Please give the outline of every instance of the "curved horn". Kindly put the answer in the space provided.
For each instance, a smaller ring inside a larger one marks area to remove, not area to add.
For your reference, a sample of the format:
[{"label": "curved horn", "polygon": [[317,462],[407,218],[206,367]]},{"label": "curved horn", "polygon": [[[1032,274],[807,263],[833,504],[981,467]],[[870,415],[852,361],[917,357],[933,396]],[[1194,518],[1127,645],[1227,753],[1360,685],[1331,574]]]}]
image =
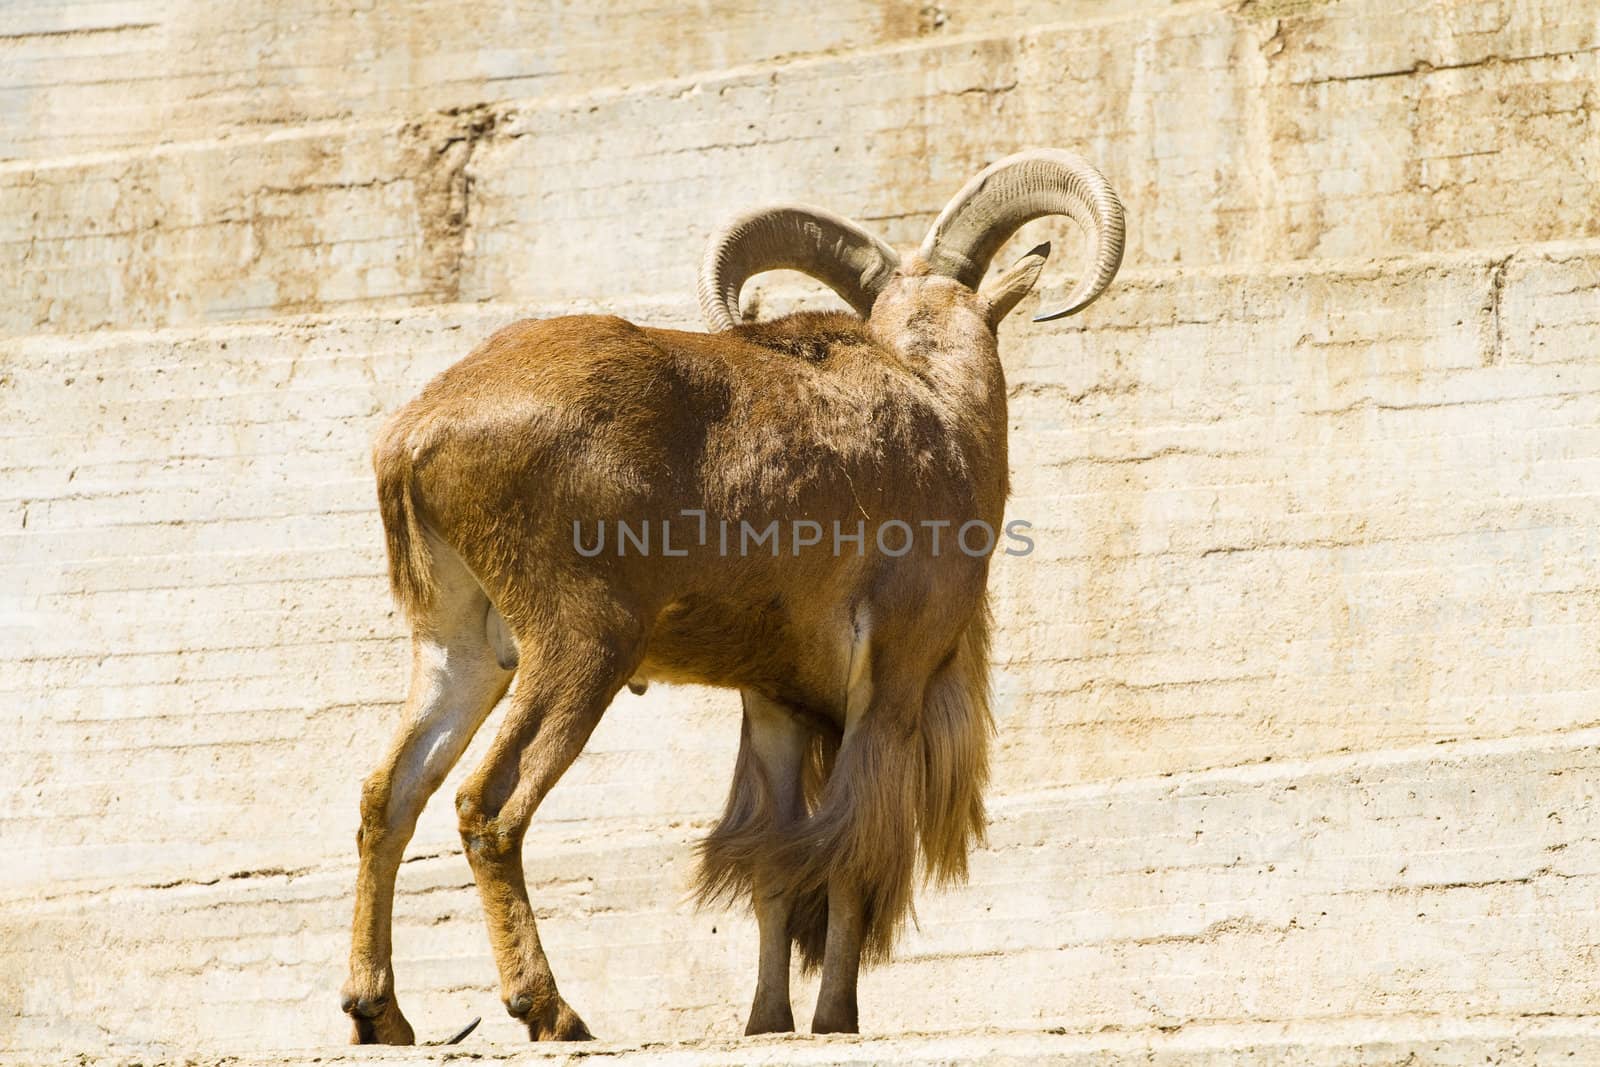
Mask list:
[{"label": "curved horn", "polygon": [[951,277],[976,290],[997,250],[1024,224],[1039,217],[1058,214],[1070,216],[1089,235],[1093,248],[1090,268],[1077,282],[1064,309],[1036,316],[1034,322],[1055,319],[1081,311],[1104,291],[1119,269],[1124,246],[1125,224],[1122,203],[1102,173],[1082,157],[1059,149],[1034,149],[1016,153],[987,167],[958,192],[937,218],[920,248],[932,271]]},{"label": "curved horn", "polygon": [[820,209],[802,205],[778,205],[750,211],[732,220],[711,237],[703,261],[697,289],[700,306],[711,331],[727,330],[740,321],[739,296],[746,281],[756,274],[776,268],[802,271],[828,285],[865,318],[870,315],[873,302],[900,262],[891,247],[849,220]]}]

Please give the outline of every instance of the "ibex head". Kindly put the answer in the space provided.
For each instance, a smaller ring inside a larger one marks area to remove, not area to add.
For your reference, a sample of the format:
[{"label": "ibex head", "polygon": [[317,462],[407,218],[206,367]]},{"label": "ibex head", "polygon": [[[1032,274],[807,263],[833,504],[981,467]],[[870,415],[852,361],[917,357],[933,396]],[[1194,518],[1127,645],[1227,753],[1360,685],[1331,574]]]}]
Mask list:
[{"label": "ibex head", "polygon": [[1034,149],[1012,155],[986,168],[957,193],[937,218],[918,251],[902,259],[891,247],[852,221],[814,207],[784,204],[745,213],[713,236],[702,267],[698,296],[709,328],[724,331],[740,322],[739,297],[746,280],[763,271],[792,268],[828,284],[876,329],[894,331],[931,305],[979,316],[992,335],[1003,318],[1037,282],[1050,246],[1037,246],[981,292],[978,288],[997,250],[1026,222],[1049,215],[1069,215],[1089,236],[1090,260],[1062,309],[1037,315],[1035,321],[1056,319],[1081,311],[1103,292],[1119,269],[1124,243],[1123,205],[1103,175],[1083,158],[1059,149]]}]

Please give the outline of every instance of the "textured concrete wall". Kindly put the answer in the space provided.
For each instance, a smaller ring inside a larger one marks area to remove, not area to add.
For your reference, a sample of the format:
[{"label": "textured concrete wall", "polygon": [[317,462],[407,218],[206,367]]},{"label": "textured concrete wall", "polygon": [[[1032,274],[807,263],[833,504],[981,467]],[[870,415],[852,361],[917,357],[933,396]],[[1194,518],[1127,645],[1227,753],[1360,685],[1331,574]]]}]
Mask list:
[{"label": "textured concrete wall", "polygon": [[0,159],[40,158],[236,135],[321,121],[475,106],[485,102],[586,92],[756,64],[782,64],[806,56],[869,49],[958,33],[1024,29],[1043,22],[1162,9],[1174,0],[889,0],[868,4],[836,0],[704,0],[694,3],[551,0],[413,0],[404,4],[321,0],[10,0],[0,42],[6,68],[0,88]]},{"label": "textured concrete wall", "polygon": [[[1012,411],[1013,516],[1036,524],[1037,553],[996,564],[997,820],[968,889],[926,899],[900,959],[867,979],[863,1017],[878,1031],[1003,1027],[1117,1035],[1186,1063],[1281,1034],[1281,1062],[1440,1060],[1511,1047],[1571,1051],[1569,1031],[1513,1036],[1551,1015],[1589,1021],[1600,998],[1596,699],[1600,684],[1600,207],[1592,101],[1600,16],[1582,2],[1109,4],[842,7],[783,24],[730,8],[712,34],[690,34],[668,11],[568,10],[546,23],[529,7],[279,8],[275,14],[172,2],[16,7],[0,41],[5,162],[0,171],[0,499],[0,1046],[23,1058],[121,1046],[289,1048],[337,1040],[359,779],[378,757],[404,685],[404,637],[387,599],[365,447],[376,420],[496,327],[522,315],[603,309],[661,325],[691,325],[698,242],[728,209],[795,196],[855,214],[908,245],[970,171],[1023,143],[1072,143],[1102,161],[1128,200],[1132,246],[1117,287],[1079,320],[1035,326],[1020,311],[1002,332]],[[529,835],[529,874],[562,988],[603,1037],[683,1038],[736,1031],[754,972],[748,921],[685,905],[690,843],[719,807],[738,732],[729,694],[659,687],[620,699]],[[484,1040],[513,1042],[448,804],[427,813],[400,881],[399,989],[424,1038],[485,1014]],[[760,294],[769,312],[816,296],[778,281]],[[839,1054],[911,1058],[968,1054],[915,1045]],[[1044,1042],[1005,1055],[1074,1057],[1081,1046]],[[1068,283],[1051,267],[1045,302]]]},{"label": "textured concrete wall", "polygon": [[14,333],[171,324],[377,304],[681,294],[691,284],[697,248],[725,210],[765,200],[806,198],[879,225],[889,240],[914,244],[952,191],[982,165],[1024,143],[1065,143],[1087,150],[1115,180],[1131,207],[1129,263],[1188,265],[1437,250],[1600,235],[1600,211],[1586,175],[1600,158],[1600,134],[1587,119],[1600,33],[1592,8],[1565,0],[1522,4],[1418,5],[1399,20],[1384,0],[1354,0],[1295,19],[1251,19],[1210,3],[1102,21],[960,35],[621,89],[534,98],[447,114],[387,114],[172,145],[0,166],[0,268],[17,280],[0,297],[0,331]]}]

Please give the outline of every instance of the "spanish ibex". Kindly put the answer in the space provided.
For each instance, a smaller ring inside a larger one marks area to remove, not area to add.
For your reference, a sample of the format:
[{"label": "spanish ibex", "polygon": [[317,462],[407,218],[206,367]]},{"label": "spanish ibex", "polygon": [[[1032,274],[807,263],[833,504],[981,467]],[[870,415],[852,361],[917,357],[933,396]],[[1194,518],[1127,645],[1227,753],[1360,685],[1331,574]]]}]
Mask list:
[{"label": "spanish ibex", "polygon": [[[904,258],[855,223],[817,209],[784,205],[743,215],[712,238],[698,291],[712,334],[641,327],[614,317],[580,316],[514,323],[436,378],[381,429],[373,453],[393,591],[412,625],[411,681],[401,730],[363,791],[353,946],[342,1002],[360,1042],[410,1043],[414,1033],[396,1003],[391,962],[391,915],[397,868],[421,810],[516,675],[508,710],[485,758],[456,795],[460,832],[485,910],[505,1006],[538,1039],[586,1039],[588,1028],[558,993],[525,886],[521,847],[532,813],[575,758],[620,687],[653,679],[739,688],[743,703],[742,736],[725,813],[700,849],[699,889],[704,899],[749,897],[759,926],[758,980],[746,1032],[791,1031],[790,946],[821,973],[814,1032],[856,1031],[858,967],[886,956],[909,909],[918,868],[935,882],[964,878],[969,846],[983,835],[989,740],[987,575],[993,536],[980,552],[952,550],[956,530],[999,527],[1008,490],[1006,389],[995,336],[1000,321],[1036,283],[1049,249],[1037,247],[980,293],[979,286],[998,248],[1028,220],[1064,213],[1088,234],[1089,264],[1055,318],[1082,310],[1107,287],[1121,263],[1123,208],[1103,176],[1083,159],[1059,150],[1029,150],[990,165],[948,203],[917,252]],[[776,268],[801,270],[832,287],[856,312],[801,312],[766,323],[741,324],[739,293],[750,276]],[[773,520],[832,533],[741,552],[707,529],[767,530]],[[575,534],[608,523],[636,534],[600,551]],[[650,554],[636,536],[652,528],[669,542]],[[666,522],[699,535],[668,537]]]}]

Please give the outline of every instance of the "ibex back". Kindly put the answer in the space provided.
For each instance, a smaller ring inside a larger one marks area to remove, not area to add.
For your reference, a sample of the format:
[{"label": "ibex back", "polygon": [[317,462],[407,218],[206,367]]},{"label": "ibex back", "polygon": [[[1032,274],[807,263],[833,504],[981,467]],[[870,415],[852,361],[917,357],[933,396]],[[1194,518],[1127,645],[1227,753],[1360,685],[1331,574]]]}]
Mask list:
[{"label": "ibex back", "polygon": [[[979,285],[998,247],[1030,218],[1067,213],[1089,233],[1090,264],[1058,316],[1082,309],[1110,284],[1122,257],[1122,208],[1102,176],[1079,157],[1037,149],[996,162],[954,197],[918,251],[904,258],[853,223],[813,208],[785,206],[749,213],[716,235],[706,256],[699,296],[713,334],[639,327],[617,318],[585,316],[513,324],[437,378],[383,427],[373,451],[393,589],[413,628],[411,683],[399,735],[363,790],[353,947],[343,999],[358,1042],[410,1043],[414,1034],[395,1001],[389,932],[396,872],[421,810],[515,677],[509,708],[486,757],[456,795],[460,832],[483,902],[506,1007],[537,1038],[588,1038],[587,1027],[558,993],[526,892],[520,847],[534,809],[574,759],[621,686],[656,679],[739,688],[744,704],[741,742],[726,812],[700,849],[702,895],[750,900],[760,929],[758,980],[747,1033],[792,1030],[791,949],[822,972],[813,1031],[856,1031],[858,967],[889,954],[919,871],[938,881],[965,877],[968,847],[983,834],[989,733],[987,572],[1007,493],[1007,396],[995,338],[999,322],[1035,284],[1049,249],[1040,246],[980,292]],[[748,277],[775,268],[801,269],[828,284],[856,309],[739,325],[739,294]],[[972,525],[990,531],[977,552],[956,533]]]}]

